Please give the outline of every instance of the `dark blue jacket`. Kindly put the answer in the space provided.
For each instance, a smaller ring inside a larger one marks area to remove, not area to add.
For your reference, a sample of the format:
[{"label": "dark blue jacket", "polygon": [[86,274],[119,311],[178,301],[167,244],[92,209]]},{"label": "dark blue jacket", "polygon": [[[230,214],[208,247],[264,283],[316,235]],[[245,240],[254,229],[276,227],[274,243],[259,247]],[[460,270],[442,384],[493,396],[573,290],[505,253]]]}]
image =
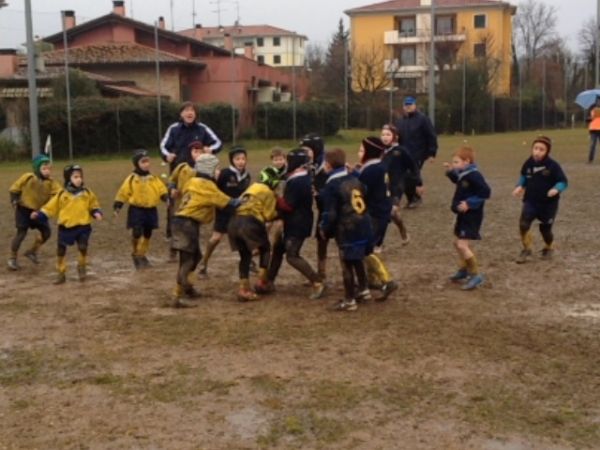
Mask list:
[{"label": "dark blue jacket", "polygon": [[282,200],[277,203],[284,223],[284,236],[305,239],[311,235],[314,219],[312,205],[313,194],[312,193],[312,179],[306,170],[291,175],[287,179]]},{"label": "dark blue jacket", "polygon": [[400,145],[396,145],[386,150],[382,159],[382,163],[386,171],[388,178],[388,183],[391,189],[402,184],[408,177],[414,177],[417,186],[421,186],[422,184],[419,167],[406,148]]},{"label": "dark blue jacket", "polygon": [[245,190],[251,185],[251,178],[249,172],[246,171],[241,175],[238,170],[233,167],[222,169],[216,183],[220,190],[232,198],[239,198]]},{"label": "dark blue jacket", "polygon": [[458,210],[458,206],[461,202],[466,201],[469,208],[466,214],[479,214],[483,215],[484,203],[486,199],[490,198],[491,190],[489,186],[475,164],[471,164],[461,171],[451,170],[446,172],[447,177],[457,186],[452,200],[451,209],[455,214],[463,214]]},{"label": "dark blue jacket", "polygon": [[519,185],[525,188],[524,202],[551,204],[559,201],[560,194],[553,197],[548,197],[547,194],[550,189],[556,188],[561,192],[567,187],[568,181],[560,165],[548,156],[541,161],[537,162],[531,156],[523,165],[521,171],[521,176],[519,181]]},{"label": "dark blue jacket", "polygon": [[199,122],[195,122],[189,125],[185,124],[182,120],[171,125],[167,130],[161,142],[161,152],[164,161],[169,153],[176,153],[176,158],[170,164],[171,171],[178,165],[183,162],[187,162],[190,166],[194,167],[194,162],[191,156],[191,152],[188,146],[195,141],[201,141],[205,146],[210,147],[213,153],[217,153],[222,146],[222,142],[212,130],[204,124]]},{"label": "dark blue jacket", "polygon": [[433,126],[429,118],[419,111],[401,117],[396,123],[396,127],[399,135],[399,143],[407,149],[415,161],[420,165],[430,157],[435,157],[438,149],[437,136]]},{"label": "dark blue jacket", "polygon": [[360,170],[359,177],[360,182],[366,187],[366,201],[369,214],[372,218],[385,220],[389,220],[391,215],[392,203],[386,182],[386,171],[384,166],[380,160],[373,159],[365,163]]},{"label": "dark blue jacket", "polygon": [[337,243],[340,247],[355,246],[371,247],[372,243],[372,232],[370,219],[365,203],[365,188],[356,176],[347,173],[346,169],[338,169],[329,174],[329,178],[321,192],[321,196],[323,204],[323,211],[320,229],[329,238],[335,238]]}]

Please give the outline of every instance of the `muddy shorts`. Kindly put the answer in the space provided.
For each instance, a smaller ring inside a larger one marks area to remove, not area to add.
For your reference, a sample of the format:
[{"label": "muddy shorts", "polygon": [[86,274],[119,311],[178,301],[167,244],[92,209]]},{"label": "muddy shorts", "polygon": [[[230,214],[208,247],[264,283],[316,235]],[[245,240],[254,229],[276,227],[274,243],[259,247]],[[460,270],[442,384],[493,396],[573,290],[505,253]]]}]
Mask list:
[{"label": "muddy shorts", "polygon": [[214,226],[214,231],[218,233],[224,234],[228,234],[228,225],[233,215],[231,212],[223,210],[217,210],[216,212]]},{"label": "muddy shorts", "polygon": [[531,224],[536,218],[541,224],[548,225],[553,224],[558,211],[558,201],[556,201],[545,203],[535,203],[528,201],[524,201],[520,221]]},{"label": "muddy shorts", "polygon": [[172,249],[190,253],[195,253],[200,251],[200,238],[199,236],[200,226],[199,222],[189,218],[184,217],[174,216],[171,223],[171,232],[172,236],[171,247]]},{"label": "muddy shorts", "polygon": [[254,217],[250,216],[235,216],[230,220],[228,228],[228,232],[230,244],[233,251],[238,251],[239,247],[242,242],[251,252],[261,247],[268,246],[270,245],[268,235],[265,224]]},{"label": "muddy shorts", "polygon": [[18,205],[16,206],[15,213],[15,224],[16,228],[21,229],[36,229],[41,231],[46,229],[49,230],[50,228],[48,221],[43,221],[33,220],[29,217],[34,210]]}]

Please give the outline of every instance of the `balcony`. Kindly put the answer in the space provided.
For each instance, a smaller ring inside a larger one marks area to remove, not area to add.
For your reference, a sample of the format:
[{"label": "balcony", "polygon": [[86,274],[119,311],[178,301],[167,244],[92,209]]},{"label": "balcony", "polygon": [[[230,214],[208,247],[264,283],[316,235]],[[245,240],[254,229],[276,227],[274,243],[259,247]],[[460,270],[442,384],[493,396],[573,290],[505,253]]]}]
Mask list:
[{"label": "balcony", "polygon": [[[428,43],[431,38],[431,30],[419,30],[406,32],[397,30],[384,32],[384,44],[389,45]],[[460,32],[451,31],[447,33],[437,33],[435,36],[435,42],[462,42],[466,41],[466,33],[464,30]]]},{"label": "balcony", "polygon": [[418,78],[422,76],[422,74],[428,70],[428,66],[424,65],[401,65],[398,59],[388,59],[384,61],[384,71],[389,74],[396,78]]}]

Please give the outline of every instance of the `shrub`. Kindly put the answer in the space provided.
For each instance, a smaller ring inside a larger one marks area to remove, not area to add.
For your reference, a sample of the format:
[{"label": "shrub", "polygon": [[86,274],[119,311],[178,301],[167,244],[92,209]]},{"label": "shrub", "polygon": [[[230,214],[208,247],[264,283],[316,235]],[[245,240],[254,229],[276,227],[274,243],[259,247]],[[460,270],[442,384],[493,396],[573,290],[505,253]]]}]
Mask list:
[{"label": "shrub", "polygon": [[[342,112],[340,106],[330,101],[313,101],[296,104],[296,117],[297,137],[312,132],[327,136],[335,135],[340,128]],[[257,109],[257,136],[264,139],[293,139],[293,103],[287,103],[260,104]]]}]

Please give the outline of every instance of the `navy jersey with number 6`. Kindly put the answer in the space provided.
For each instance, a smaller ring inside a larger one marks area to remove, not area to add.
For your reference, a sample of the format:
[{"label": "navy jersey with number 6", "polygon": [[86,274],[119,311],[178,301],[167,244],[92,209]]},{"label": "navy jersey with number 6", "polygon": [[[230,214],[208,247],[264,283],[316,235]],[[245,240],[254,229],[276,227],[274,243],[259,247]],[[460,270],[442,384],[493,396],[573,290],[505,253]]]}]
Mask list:
[{"label": "navy jersey with number 6", "polygon": [[337,244],[343,252],[343,258],[348,260],[355,259],[361,259],[372,252],[372,234],[371,223],[365,199],[365,188],[356,176],[350,174],[344,169],[338,169],[331,173],[321,193],[324,208],[321,223],[321,229],[327,237],[336,239]]}]

